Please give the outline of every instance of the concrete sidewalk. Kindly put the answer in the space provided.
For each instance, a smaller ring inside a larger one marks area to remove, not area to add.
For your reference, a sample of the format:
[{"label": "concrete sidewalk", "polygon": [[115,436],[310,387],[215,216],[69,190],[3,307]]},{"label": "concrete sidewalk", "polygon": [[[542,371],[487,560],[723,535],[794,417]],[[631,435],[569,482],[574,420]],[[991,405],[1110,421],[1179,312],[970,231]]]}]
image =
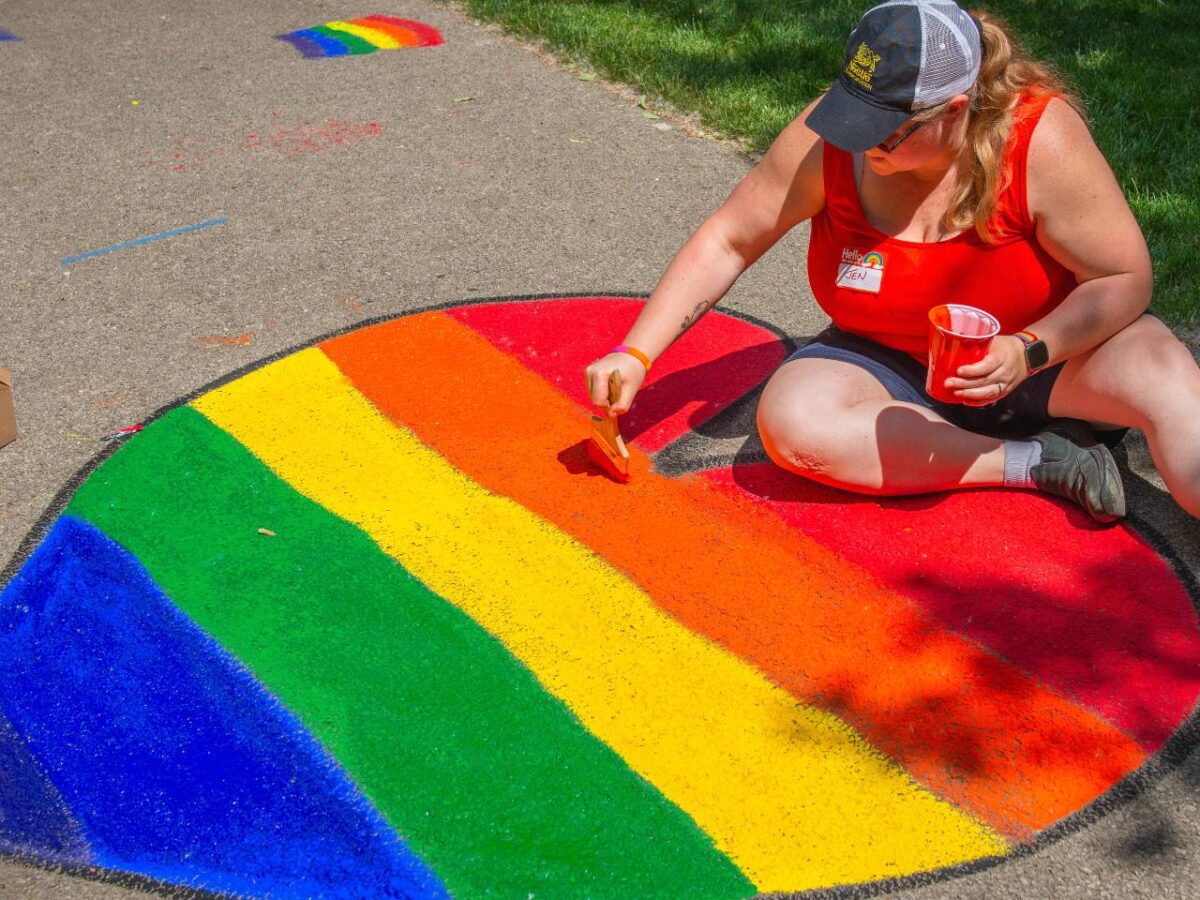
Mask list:
[{"label": "concrete sidewalk", "polygon": [[[9,234],[0,255],[7,300],[0,362],[13,369],[21,440],[0,452],[0,557],[11,558],[57,494],[102,446],[96,437],[135,422],[233,370],[361,320],[461,299],[533,294],[648,293],[679,246],[752,165],[731,145],[689,136],[666,120],[649,120],[622,94],[576,77],[451,7],[408,0],[355,9],[325,1],[167,5],[136,0],[53,5],[17,0],[3,6],[0,25],[23,40],[0,44],[0,94],[6,114],[0,200]],[[1189,753],[1143,791],[1081,829],[986,871],[901,892],[912,897],[1191,897],[1200,871],[1200,755]],[[807,288],[804,258],[807,235],[798,229],[747,273],[723,302],[802,338],[826,324]],[[416,19],[442,30],[443,47],[329,60],[306,60],[272,35],[370,11]],[[1129,441],[1131,513],[1156,531],[1191,573],[1200,563],[1196,524],[1165,496],[1138,436]],[[0,897],[131,897],[136,890],[0,860]],[[216,218],[224,224],[64,266],[59,260],[95,249]],[[743,421],[733,437],[696,441],[696,460],[725,458],[755,439],[752,421]]]}]

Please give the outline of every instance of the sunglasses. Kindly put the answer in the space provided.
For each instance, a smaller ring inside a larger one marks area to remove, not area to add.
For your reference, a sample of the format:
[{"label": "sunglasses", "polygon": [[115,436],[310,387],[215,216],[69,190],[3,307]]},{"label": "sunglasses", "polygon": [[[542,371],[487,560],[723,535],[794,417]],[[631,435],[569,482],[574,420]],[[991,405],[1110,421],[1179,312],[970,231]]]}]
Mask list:
[{"label": "sunglasses", "polygon": [[897,138],[893,141],[889,142],[885,141],[878,144],[877,147],[888,153],[892,152],[909,137],[930,120],[925,120],[916,122],[908,128]]}]

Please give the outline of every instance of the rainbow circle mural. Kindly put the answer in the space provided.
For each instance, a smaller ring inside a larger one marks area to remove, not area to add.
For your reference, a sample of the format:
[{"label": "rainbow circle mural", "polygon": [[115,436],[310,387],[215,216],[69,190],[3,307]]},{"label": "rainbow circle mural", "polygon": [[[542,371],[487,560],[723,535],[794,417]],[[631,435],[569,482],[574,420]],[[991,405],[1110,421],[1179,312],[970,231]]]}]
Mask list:
[{"label": "rainbow circle mural", "polygon": [[590,426],[582,369],[636,320],[641,299],[574,296],[486,302],[430,310],[361,327],[267,361],[165,411],[89,471],[36,532],[0,598],[0,769],[0,846],[8,853],[248,897],[748,897],[758,892],[887,886],[967,871],[1037,847],[1152,771],[1151,758],[1178,744],[1200,689],[1200,632],[1192,596],[1166,561],[1131,526],[1098,529],[1079,511],[1039,494],[989,490],[889,501],[837,493],[757,461],[673,473],[672,449],[694,431],[720,430],[789,353],[788,343],[763,323],[712,311],[660,360],[621,427],[634,460],[634,480],[621,486],[588,467],[583,442]]},{"label": "rainbow circle mural", "polygon": [[279,35],[277,39],[291,44],[306,58],[316,58],[366,54],[381,50],[436,46],[443,43],[443,37],[436,28],[420,22],[376,14],[346,21],[334,20],[324,24]]}]

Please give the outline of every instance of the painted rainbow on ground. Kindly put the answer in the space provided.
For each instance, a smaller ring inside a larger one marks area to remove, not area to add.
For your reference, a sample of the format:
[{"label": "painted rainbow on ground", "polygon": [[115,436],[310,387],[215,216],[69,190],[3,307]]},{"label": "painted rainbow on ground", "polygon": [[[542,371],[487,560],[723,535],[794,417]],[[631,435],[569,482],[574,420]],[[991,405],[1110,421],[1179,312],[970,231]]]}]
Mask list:
[{"label": "painted rainbow on ground", "polygon": [[892,502],[855,497],[807,483],[768,464],[729,465],[670,478],[651,467],[651,457],[749,395],[784,360],[788,348],[766,327],[718,311],[706,316],[657,365],[623,426],[636,473],[627,486],[609,481],[586,465],[583,366],[635,321],[643,300],[564,298],[474,304],[414,314],[339,335],[265,364],[161,415],[89,474],[0,596],[0,770],[0,848],[57,862],[97,865],[165,882],[249,896],[455,896],[730,897],[877,882],[1004,856],[1090,804],[1152,757],[1188,717],[1200,688],[1200,632],[1191,598],[1165,562],[1130,528],[1097,529],[1078,511],[1034,493],[983,491]]},{"label": "painted rainbow on ground", "polygon": [[306,58],[316,58],[366,54],[381,50],[435,46],[443,43],[443,37],[436,28],[416,21],[375,14],[346,21],[334,20],[324,24],[279,35],[277,39],[290,43]]}]

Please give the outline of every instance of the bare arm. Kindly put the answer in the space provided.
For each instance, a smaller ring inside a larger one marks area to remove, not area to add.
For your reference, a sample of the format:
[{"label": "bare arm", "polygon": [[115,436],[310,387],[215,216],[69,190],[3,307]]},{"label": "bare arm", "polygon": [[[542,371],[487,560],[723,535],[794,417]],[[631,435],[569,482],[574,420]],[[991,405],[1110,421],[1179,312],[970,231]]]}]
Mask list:
[{"label": "bare arm", "polygon": [[645,351],[653,360],[725,295],[739,276],[794,226],[816,214],[824,206],[820,138],[803,124],[816,100],[781,133],[759,163],[743,179],[724,202],[686,242],[665,271],[625,342]]},{"label": "bare arm", "polygon": [[[803,123],[814,103],[784,129],[758,164],[746,175],[720,207],[690,236],[666,269],[624,342],[641,350],[653,361],[706,312],[718,303],[741,274],[795,225],[815,215],[824,205],[820,139]],[[606,357],[589,366],[587,374],[593,403],[608,406],[604,386],[613,361]],[[641,379],[623,393],[613,412],[625,412]]]},{"label": "bare arm", "polygon": [[1079,284],[1058,307],[1028,327],[1048,344],[1052,364],[1087,351],[1136,320],[1149,306],[1152,287],[1151,263],[1144,237],[1109,166],[1092,139],[1085,123],[1065,102],[1055,99],[1049,103],[1032,137],[1028,157],[1028,203],[1037,224],[1037,239],[1048,253],[1074,273]]},{"label": "bare arm", "polygon": [[[1084,121],[1068,104],[1056,98],[1050,101],[1031,138],[1027,160],[1027,196],[1030,213],[1035,220],[1038,242],[1051,256],[1074,273],[1078,285],[1054,310],[1026,326],[1047,344],[1051,365],[1088,351],[1136,320],[1148,307],[1152,287],[1151,264],[1144,237],[1107,162],[1095,144]],[[973,406],[993,402],[1028,376],[1023,345],[1014,335],[996,337],[988,356],[979,363],[960,368],[958,378],[947,379],[947,385]],[[994,387],[998,381],[1003,386],[998,394]]]}]

